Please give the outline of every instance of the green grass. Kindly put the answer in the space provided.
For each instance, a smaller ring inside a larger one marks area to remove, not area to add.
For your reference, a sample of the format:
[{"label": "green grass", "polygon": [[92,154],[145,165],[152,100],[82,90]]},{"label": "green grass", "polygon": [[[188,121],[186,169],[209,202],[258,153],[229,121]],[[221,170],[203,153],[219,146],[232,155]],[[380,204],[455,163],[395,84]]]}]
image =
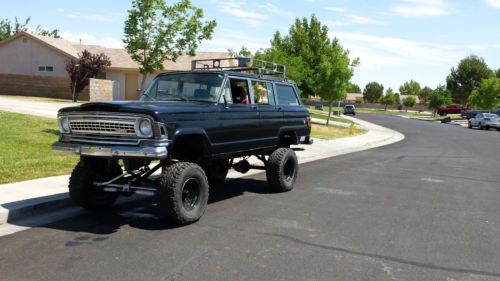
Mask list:
[{"label": "green grass", "polygon": [[351,134],[350,127],[344,127],[331,125],[329,126],[318,124],[313,124],[312,126],[311,137],[314,138],[324,139],[328,140],[359,135],[366,133],[367,131],[362,129],[356,128],[354,134]]},{"label": "green grass", "polygon": [[[0,94],[0,97],[16,99],[23,100],[33,101],[50,102],[56,102],[73,103],[71,100],[54,98],[42,97],[24,96],[6,95]],[[78,104],[86,102],[87,101],[77,101]]]},{"label": "green grass", "polygon": [[[351,120],[335,116],[331,116],[330,120],[342,123],[346,123],[348,124],[352,123]],[[311,118],[315,118],[325,120],[329,119],[327,115],[312,113],[310,113]]]},{"label": "green grass", "polygon": [[0,184],[15,182],[44,177],[68,174],[77,163],[79,157],[63,154],[53,153],[50,145],[58,139],[59,131],[57,127],[56,120],[53,119],[0,111]]},{"label": "green grass", "polygon": [[[374,109],[360,108],[356,108],[356,112],[361,113],[383,114],[394,115],[416,116],[430,116],[430,114],[415,112],[407,112],[404,110],[399,110],[393,111],[389,110],[385,111],[384,109]],[[321,111],[322,110],[317,110],[312,106],[309,107],[309,112],[312,114],[319,114],[328,115],[328,107],[325,107],[325,110]],[[343,112],[343,108],[335,107],[332,108],[333,111],[339,111]]]}]

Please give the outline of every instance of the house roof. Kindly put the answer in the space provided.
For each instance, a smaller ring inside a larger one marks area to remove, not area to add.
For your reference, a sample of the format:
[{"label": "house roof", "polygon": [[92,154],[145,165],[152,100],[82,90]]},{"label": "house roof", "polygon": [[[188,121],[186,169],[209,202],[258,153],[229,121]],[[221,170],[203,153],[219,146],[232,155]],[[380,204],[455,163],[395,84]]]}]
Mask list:
[{"label": "house roof", "polygon": [[[26,32],[20,32],[15,35],[8,38],[0,42],[0,46],[20,37],[25,36],[33,39],[73,59],[77,59],[79,54],[80,54],[86,49],[92,53],[103,53],[111,59],[111,67],[108,68],[111,69],[138,70],[139,66],[130,56],[125,49],[112,48],[108,48],[97,45],[90,45],[75,43],[67,40],[34,34]],[[184,55],[179,57],[176,62],[168,61],[164,62],[164,71],[174,71],[191,70],[191,61],[196,59],[223,58],[230,57],[229,52],[197,52],[195,56]]]}]

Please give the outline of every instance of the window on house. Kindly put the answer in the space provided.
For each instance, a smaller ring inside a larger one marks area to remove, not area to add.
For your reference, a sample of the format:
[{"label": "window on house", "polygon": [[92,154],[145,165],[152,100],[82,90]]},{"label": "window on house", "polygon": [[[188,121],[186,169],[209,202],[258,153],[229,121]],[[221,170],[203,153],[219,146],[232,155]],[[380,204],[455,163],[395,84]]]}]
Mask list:
[{"label": "window on house", "polygon": [[39,66],[38,67],[38,72],[52,72],[54,71],[54,67],[53,66],[41,65]]}]

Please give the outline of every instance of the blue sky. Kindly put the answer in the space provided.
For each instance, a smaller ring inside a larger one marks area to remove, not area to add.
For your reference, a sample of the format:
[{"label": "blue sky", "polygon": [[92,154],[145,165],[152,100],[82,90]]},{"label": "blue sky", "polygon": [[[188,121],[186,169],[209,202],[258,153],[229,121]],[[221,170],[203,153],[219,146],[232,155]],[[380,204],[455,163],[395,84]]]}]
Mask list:
[{"label": "blue sky", "polygon": [[[215,19],[219,22],[213,40],[202,44],[199,50],[208,51],[223,51],[229,48],[239,49],[243,44],[254,51],[268,46],[275,30],[286,32],[296,17],[309,17],[314,14],[329,27],[331,37],[336,36],[344,46],[350,49],[352,57],[360,57],[361,65],[356,69],[353,81],[363,88],[367,82],[376,81],[397,90],[402,83],[411,79],[432,87],[445,82],[445,77],[461,58],[473,54],[483,57],[491,68],[500,68],[500,0],[381,0],[377,1],[363,0],[298,0],[292,1],[270,0],[192,0],[195,5],[204,9],[206,19]],[[86,44],[98,44],[110,47],[122,47],[123,24],[131,2],[124,0],[79,1],[48,0],[25,0],[21,1],[6,1],[0,10],[0,19],[17,17],[22,19],[31,16],[32,28],[39,24],[46,28],[58,28],[65,39],[76,41],[80,39]]]}]

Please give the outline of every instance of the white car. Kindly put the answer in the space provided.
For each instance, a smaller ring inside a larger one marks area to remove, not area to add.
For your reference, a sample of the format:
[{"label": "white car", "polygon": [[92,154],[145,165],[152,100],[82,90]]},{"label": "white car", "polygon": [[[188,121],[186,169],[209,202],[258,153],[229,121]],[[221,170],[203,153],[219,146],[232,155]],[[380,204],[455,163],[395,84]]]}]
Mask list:
[{"label": "white car", "polygon": [[483,129],[489,130],[491,128],[496,128],[499,132],[500,130],[500,118],[498,115],[490,113],[479,113],[473,118],[469,119],[468,126],[470,128],[477,127],[482,130]]}]

